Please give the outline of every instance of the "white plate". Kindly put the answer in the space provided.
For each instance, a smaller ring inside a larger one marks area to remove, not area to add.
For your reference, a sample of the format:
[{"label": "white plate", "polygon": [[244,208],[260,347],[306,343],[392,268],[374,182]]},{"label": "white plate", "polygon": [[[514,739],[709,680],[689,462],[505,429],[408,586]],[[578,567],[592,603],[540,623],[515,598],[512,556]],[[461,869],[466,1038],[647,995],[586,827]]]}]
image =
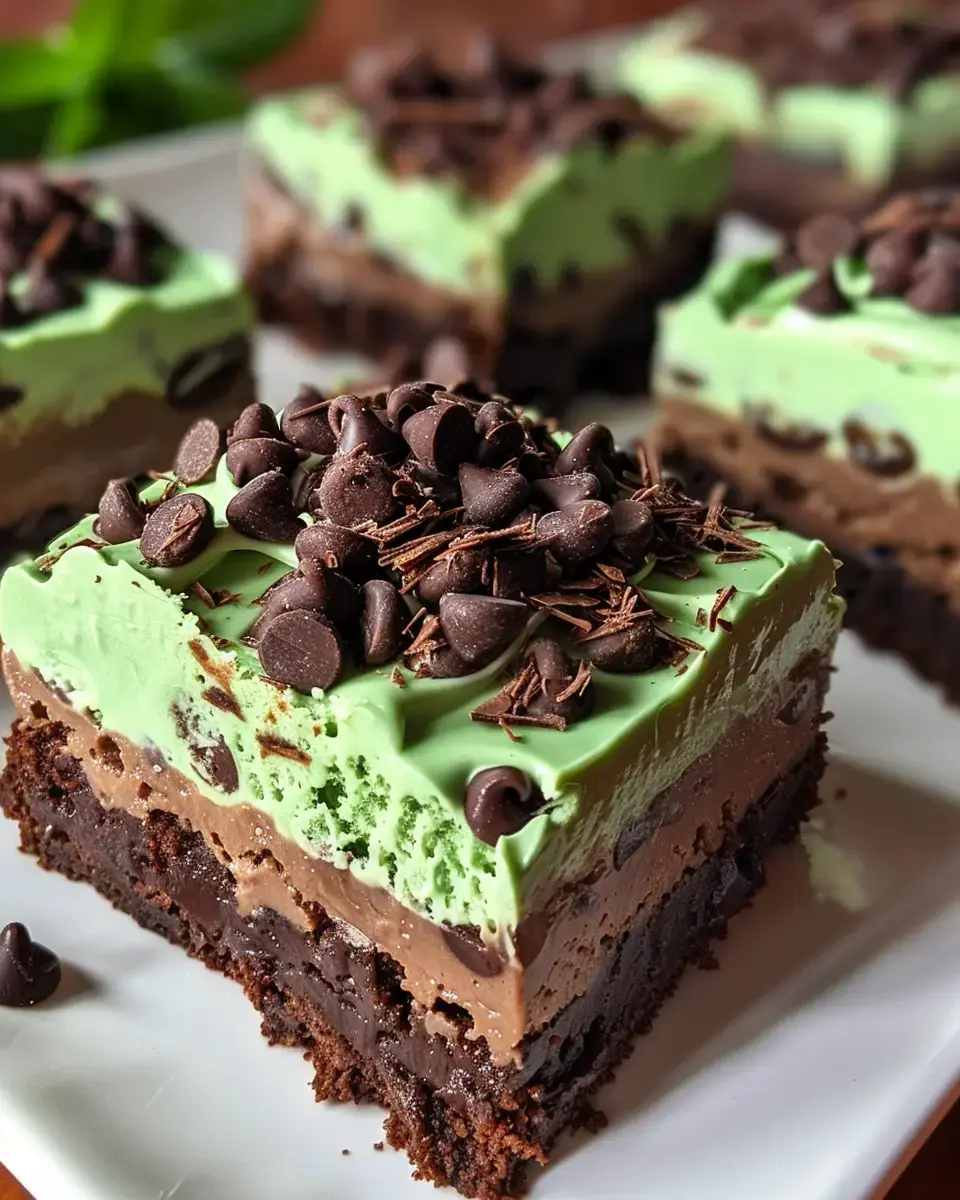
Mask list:
[{"label": "white plate", "polygon": [[[774,854],[770,885],[718,948],[720,971],[690,971],[658,1022],[598,1101],[611,1122],[604,1132],[563,1143],[556,1163],[534,1183],[534,1200],[641,1197],[657,1200],[859,1200],[876,1187],[960,1072],[960,749],[960,720],[894,662],[869,655],[845,635],[830,702],[838,717],[830,727],[834,755],[815,862],[853,911],[814,895],[808,859],[799,845]],[[376,1110],[312,1105],[308,1068],[293,1051],[269,1048],[258,1034],[258,1018],[238,989],[111,910],[92,890],[44,873],[14,852],[14,829],[5,822],[0,832],[0,924],[20,919],[65,959],[65,983],[53,1001],[32,1011],[0,1010],[0,1156],[40,1200],[370,1200],[425,1200],[435,1192],[411,1179],[406,1157],[372,1149],[383,1135]],[[192,242],[236,253],[240,234],[236,138],[228,131],[98,158],[96,169],[132,198],[149,205]],[[281,404],[303,377],[330,382],[361,364],[348,356],[318,360],[292,351],[281,336],[266,335],[260,348],[267,400]],[[620,407],[615,423],[625,429],[635,409]]]}]

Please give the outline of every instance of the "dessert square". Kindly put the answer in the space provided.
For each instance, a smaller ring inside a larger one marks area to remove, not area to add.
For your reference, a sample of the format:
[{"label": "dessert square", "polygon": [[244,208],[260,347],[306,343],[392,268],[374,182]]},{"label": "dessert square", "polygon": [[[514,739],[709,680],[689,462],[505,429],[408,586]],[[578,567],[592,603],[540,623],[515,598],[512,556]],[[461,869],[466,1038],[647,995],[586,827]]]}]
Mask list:
[{"label": "dessert square", "polygon": [[86,180],[53,180],[27,169],[0,170],[0,479],[0,558],[21,547],[39,548],[62,527],[95,506],[107,478],[134,475],[170,458],[185,430],[200,412],[222,422],[231,419],[253,399],[249,336],[253,316],[236,273],[224,260],[177,246],[153,221]]},{"label": "dessert square", "polygon": [[212,422],[201,419],[180,446],[174,473],[141,489],[111,484],[98,510],[0,582],[0,621],[6,677],[18,711],[0,796],[27,849],[47,867],[92,883],[121,909],[244,985],[271,1040],[302,1046],[314,1069],[317,1098],[376,1102],[387,1108],[386,1136],[408,1154],[419,1176],[483,1198],[517,1193],[528,1163],[541,1163],[666,1000],[686,964],[697,961],[761,884],[772,846],[792,838],[816,797],[824,747],[820,704],[842,612],[826,547],[683,494],[648,454],[624,455],[598,424],[571,436],[467,384],[456,393],[416,382],[363,397],[302,392],[276,421],[262,405],[244,411],[222,447]]},{"label": "dessert square", "polygon": [[710,260],[718,211],[726,197],[730,154],[722,138],[712,133],[683,135],[654,119],[627,95],[598,96],[582,75],[554,75],[512,58],[481,38],[456,62],[406,44],[360,56],[343,87],[324,87],[261,102],[248,123],[248,281],[265,320],[281,323],[318,348],[351,346],[383,362],[399,351],[416,370],[429,371],[428,349],[438,340],[457,338],[466,350],[467,376],[488,380],[516,400],[560,400],[588,387],[637,392],[647,384],[656,304],[694,286]]},{"label": "dessert square", "polygon": [[953,701],[960,701],[960,501],[954,407],[960,386],[956,350],[960,327],[960,191],[900,195],[862,222],[828,214],[806,223],[778,257],[760,256],[719,264],[697,293],[665,313],[655,386],[661,402],[660,437],[663,451],[696,493],[703,495],[718,476],[730,482],[742,503],[754,505],[801,532],[825,540],[843,561],[839,583],[849,602],[848,622],[872,645],[897,650],[924,676],[943,685]]},{"label": "dessert square", "polygon": [[733,206],[769,224],[789,230],[823,210],[862,215],[893,192],[957,180],[960,163],[960,47],[952,7],[927,0],[897,0],[880,4],[846,0],[798,0],[786,3],[759,3],[755,0],[711,0],[660,22],[623,51],[618,80],[661,117],[698,130],[723,130],[735,137]]}]

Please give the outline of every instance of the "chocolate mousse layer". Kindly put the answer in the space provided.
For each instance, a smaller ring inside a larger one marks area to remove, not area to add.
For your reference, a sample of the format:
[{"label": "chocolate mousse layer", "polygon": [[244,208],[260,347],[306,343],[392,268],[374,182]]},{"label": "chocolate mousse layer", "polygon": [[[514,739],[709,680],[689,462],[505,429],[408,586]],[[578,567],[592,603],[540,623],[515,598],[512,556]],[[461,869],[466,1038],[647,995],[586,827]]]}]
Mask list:
[{"label": "chocolate mousse layer", "polygon": [[[567,955],[585,934],[584,912],[596,932],[630,881],[644,875],[641,859],[650,846],[676,870],[644,895],[628,927],[617,936],[595,937],[596,967],[546,1026],[527,1034],[517,1063],[496,1065],[464,1008],[439,998],[428,1011],[411,993],[403,964],[315,900],[241,867],[211,829],[195,824],[194,797],[184,796],[181,813],[163,809],[173,792],[138,782],[139,812],[127,807],[133,749],[100,734],[88,753],[78,752],[77,730],[95,728],[36,680],[17,692],[22,718],[14,725],[0,799],[7,815],[19,821],[23,848],[50,869],[91,882],[118,907],[240,983],[264,1016],[263,1032],[270,1040],[303,1046],[315,1069],[314,1091],[320,1099],[375,1100],[390,1109],[386,1127],[391,1144],[406,1149],[422,1178],[451,1184],[470,1197],[518,1193],[527,1162],[544,1160],[551,1144],[651,1020],[688,962],[697,960],[764,880],[763,857],[772,843],[791,839],[816,796],[824,743],[816,727],[824,675],[821,663],[810,662],[794,681],[790,704],[744,723],[651,809],[647,824],[624,833],[611,871],[584,879],[540,919],[539,947],[526,949],[532,962],[562,946]],[[699,795],[713,817],[692,830]],[[274,853],[269,844],[254,855],[254,869]],[[411,949],[430,958],[432,947],[415,944]],[[475,958],[471,966],[481,986],[485,978]]]}]

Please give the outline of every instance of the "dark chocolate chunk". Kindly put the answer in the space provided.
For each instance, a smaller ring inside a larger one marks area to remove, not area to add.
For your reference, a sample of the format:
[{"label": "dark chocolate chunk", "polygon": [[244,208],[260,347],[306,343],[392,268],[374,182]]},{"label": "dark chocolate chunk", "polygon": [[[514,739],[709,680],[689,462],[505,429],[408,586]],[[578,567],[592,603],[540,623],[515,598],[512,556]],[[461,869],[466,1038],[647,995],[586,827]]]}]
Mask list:
[{"label": "dark chocolate chunk", "polygon": [[610,546],[628,571],[636,571],[643,563],[655,531],[653,512],[649,505],[641,501],[623,500],[614,503],[610,508],[613,521],[613,535]]},{"label": "dark chocolate chunk", "polygon": [[743,406],[745,419],[753,426],[759,436],[783,449],[801,452],[813,452],[825,445],[829,437],[827,432],[804,422],[794,422],[779,416],[772,405],[764,403],[748,403]]},{"label": "dark chocolate chunk", "polygon": [[587,661],[602,670],[614,673],[637,673],[649,669],[657,658],[657,639],[655,622],[650,616],[639,619],[626,628],[578,642],[577,647]]},{"label": "dark chocolate chunk", "polygon": [[112,248],[106,268],[106,274],[116,281],[133,286],[147,286],[157,281],[159,276],[154,256],[157,229],[133,210],[127,208],[122,211],[113,228]]},{"label": "dark chocolate chunk", "polygon": [[169,405],[176,409],[191,409],[211,404],[225,396],[247,369],[250,351],[248,340],[244,335],[237,334],[221,342],[186,354],[169,374],[166,385],[166,398]]},{"label": "dark chocolate chunk", "polygon": [[418,460],[429,468],[448,474],[454,474],[461,463],[471,458],[477,441],[473,414],[465,405],[444,399],[447,393],[439,393],[437,402],[407,419],[402,428],[403,437]]},{"label": "dark chocolate chunk", "polygon": [[189,746],[190,753],[199,771],[209,782],[227,794],[235,793],[239,786],[239,773],[234,755],[221,735],[213,744],[203,744],[192,741]]},{"label": "dark chocolate chunk", "polygon": [[349,527],[372,521],[379,524],[388,521],[396,514],[399,504],[393,490],[395,475],[380,459],[362,451],[349,456],[335,458],[326,469],[318,489],[320,504],[326,517],[337,524]]},{"label": "dark chocolate chunk", "polygon": [[921,231],[914,226],[891,230],[875,239],[866,251],[865,262],[873,281],[871,294],[875,296],[900,295],[909,285],[920,243]]},{"label": "dark chocolate chunk", "polygon": [[146,516],[135,487],[129,480],[115,479],[107,484],[98,505],[98,517],[95,528],[96,534],[109,544],[119,544],[137,539],[143,532]]},{"label": "dark chocolate chunk", "polygon": [[194,493],[184,492],[165,500],[147,516],[140,540],[140,553],[149,565],[163,567],[175,567],[183,565],[195,558],[213,539],[215,531],[212,508],[204,498]]},{"label": "dark chocolate chunk", "polygon": [[361,623],[363,642],[363,661],[368,665],[382,665],[392,660],[399,652],[403,639],[403,632],[410,619],[410,610],[396,587],[385,579],[371,579],[362,588],[362,601],[363,605]]},{"label": "dark chocolate chunk", "polygon": [[394,431],[399,432],[408,418],[433,404],[433,392],[430,385],[419,382],[411,382],[402,384],[391,390],[387,398],[385,411],[388,423]]},{"label": "dark chocolate chunk", "polygon": [[946,258],[934,258],[924,265],[924,269],[915,275],[916,280],[905,294],[904,299],[915,310],[930,315],[951,315],[960,312],[960,267]]},{"label": "dark chocolate chunk", "polygon": [[802,264],[820,271],[832,266],[835,259],[854,254],[858,249],[860,238],[858,227],[850,218],[837,213],[823,213],[809,219],[797,231],[795,242],[796,252]]},{"label": "dark chocolate chunk", "polygon": [[193,423],[184,435],[177,450],[174,462],[174,473],[185,484],[191,486],[206,480],[212,477],[223,450],[224,439],[222,431],[211,418],[200,418]]},{"label": "dark chocolate chunk", "polygon": [[308,558],[317,560],[335,568],[357,583],[362,583],[377,573],[377,547],[375,542],[350,528],[324,522],[303,529],[296,538],[295,549],[299,559]]},{"label": "dark chocolate chunk", "polygon": [[272,470],[256,477],[240,489],[229,502],[226,509],[226,518],[231,527],[243,535],[258,540],[272,542],[292,542],[304,528],[293,508],[290,483],[282,471]]},{"label": "dark chocolate chunk", "polygon": [[530,494],[530,486],[526,479],[516,471],[487,469],[463,462],[459,469],[459,481],[464,509],[464,517],[467,522],[496,528],[510,523],[524,507]]},{"label": "dark chocolate chunk", "polygon": [[459,550],[447,557],[441,558],[428,568],[417,584],[417,595],[424,604],[436,606],[443,595],[449,593],[481,593],[485,588],[489,555],[483,548],[466,548]]},{"label": "dark chocolate chunk", "polygon": [[600,482],[596,476],[588,472],[580,472],[573,474],[556,476],[534,480],[532,484],[534,495],[552,508],[559,509],[584,500],[599,498],[601,490]]},{"label": "dark chocolate chunk", "polygon": [[59,958],[45,947],[33,941],[27,929],[21,923],[10,923],[0,931],[0,1006],[15,1007],[31,1006],[46,1000],[56,991],[61,979],[61,968]]},{"label": "dark chocolate chunk", "polygon": [[263,614],[257,628],[259,634],[272,617],[284,612],[302,609],[321,613],[340,629],[356,628],[359,598],[357,587],[340,572],[328,569],[311,559],[301,561],[301,569],[283,577],[267,593]]},{"label": "dark chocolate chunk", "polygon": [[368,453],[389,462],[399,461],[406,456],[407,447],[402,437],[389,428],[373,408],[361,408],[357,410],[345,412],[341,418],[338,445],[338,454],[345,455],[362,448]]},{"label": "dark chocolate chunk", "polygon": [[511,645],[524,629],[529,613],[528,607],[523,603],[490,596],[447,592],[441,597],[439,603],[440,626],[447,641],[454,653],[477,669],[491,662]]},{"label": "dark chocolate chunk", "polygon": [[576,566],[599,556],[607,546],[614,532],[614,523],[610,507],[599,500],[583,500],[546,514],[539,521],[537,527],[538,540],[547,546],[562,565]]},{"label": "dark chocolate chunk", "polygon": [[523,662],[532,662],[540,679],[541,691],[527,705],[526,711],[533,716],[553,715],[561,717],[570,724],[584,718],[592,711],[595,701],[595,691],[592,682],[587,682],[585,687],[566,695],[577,675],[577,667],[572,663],[560,643],[550,637],[539,637],[532,640],[524,649]]},{"label": "dark chocolate chunk", "polygon": [[458,927],[441,926],[443,939],[447,947],[461,963],[467,967],[475,976],[486,978],[494,977],[502,973],[505,964],[502,956],[495,947],[486,945],[478,931],[471,927],[456,926]]},{"label": "dark chocolate chunk", "polygon": [[907,438],[900,433],[874,430],[861,421],[850,419],[843,424],[843,434],[848,446],[850,455],[860,466],[874,474],[886,477],[893,477],[911,471],[916,465],[915,451]]},{"label": "dark chocolate chunk", "polygon": [[797,296],[795,303],[800,307],[810,312],[823,316],[837,315],[850,311],[852,306],[838,286],[832,269],[826,269],[818,274],[810,284]]},{"label": "dark chocolate chunk", "polygon": [[568,475],[583,472],[591,473],[597,477],[604,488],[611,487],[614,481],[610,466],[615,458],[615,449],[611,431],[606,427],[596,422],[585,426],[572,438],[558,456],[554,468],[554,475]]},{"label": "dark chocolate chunk", "polygon": [[[492,587],[492,594],[497,597],[516,600],[539,594],[558,581],[561,573],[559,567],[549,554],[540,547],[529,547],[522,550],[498,552],[494,557]],[[551,573],[551,564],[554,569]]]},{"label": "dark chocolate chunk", "polygon": [[248,439],[277,439],[281,436],[275,412],[266,404],[254,402],[244,408],[228,431],[226,440],[228,447],[238,442]]},{"label": "dark chocolate chunk", "polygon": [[226,451],[227,468],[235,484],[241,487],[259,476],[271,471],[278,471],[289,476],[300,462],[296,449],[283,439],[266,437],[252,437],[233,442]]},{"label": "dark chocolate chunk", "polygon": [[336,449],[336,439],[330,425],[327,402],[318,390],[308,385],[303,385],[294,400],[284,409],[281,418],[281,430],[285,438],[295,447],[315,454],[332,455]]},{"label": "dark chocolate chunk", "polygon": [[514,767],[500,766],[480,770],[470,780],[465,791],[464,808],[468,826],[479,840],[492,846],[502,837],[514,834],[524,827],[543,806],[543,795],[528,775]]},{"label": "dark chocolate chunk", "polygon": [[303,693],[309,693],[313,688],[328,689],[340,678],[344,665],[343,645],[334,626],[320,614],[304,610],[296,610],[278,614],[265,623],[259,637],[258,652],[262,668],[270,678],[290,686]]},{"label": "dark chocolate chunk", "polygon": [[497,401],[487,401],[478,411],[475,418],[475,430],[480,436],[480,442],[476,452],[476,460],[481,466],[490,467],[499,466],[519,455],[524,446],[526,438],[523,426],[507,406]]}]

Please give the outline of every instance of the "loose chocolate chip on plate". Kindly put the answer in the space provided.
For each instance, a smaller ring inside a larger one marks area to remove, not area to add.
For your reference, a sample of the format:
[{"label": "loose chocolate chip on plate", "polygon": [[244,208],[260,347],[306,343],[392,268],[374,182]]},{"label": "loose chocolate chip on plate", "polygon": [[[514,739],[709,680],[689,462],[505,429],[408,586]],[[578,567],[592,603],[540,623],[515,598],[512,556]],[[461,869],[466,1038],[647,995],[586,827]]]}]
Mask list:
[{"label": "loose chocolate chip on plate", "polygon": [[349,528],[324,522],[316,524],[302,530],[296,538],[295,547],[298,558],[311,558],[336,568],[357,583],[362,583],[377,573],[377,547],[375,542]]},{"label": "loose chocolate chip on plate", "polygon": [[443,595],[450,593],[481,593],[484,589],[487,575],[489,556],[482,548],[465,548],[437,561],[426,571],[417,583],[417,595],[424,604],[435,606]]},{"label": "loose chocolate chip on plate", "polygon": [[314,688],[327,689],[334,685],[342,674],[344,662],[343,646],[335,627],[320,614],[304,610],[296,610],[279,614],[265,624],[259,637],[258,651],[262,667],[270,678],[290,686],[301,692],[308,693]]},{"label": "loose chocolate chip on plate", "polygon": [[184,484],[191,486],[212,477],[223,450],[223,432],[211,418],[200,418],[193,423],[183,437],[177,450],[174,462],[174,473]]},{"label": "loose chocolate chip on plate", "polygon": [[459,470],[459,480],[464,510],[464,517],[467,522],[496,528],[507,524],[519,513],[526,503],[530,493],[530,486],[526,479],[516,471],[487,469],[468,463],[462,463]]},{"label": "loose chocolate chip on plate", "polygon": [[489,663],[509,647],[524,629],[530,611],[524,603],[484,595],[447,593],[439,600],[439,616],[441,629],[452,650],[462,659],[473,664],[477,669]]},{"label": "loose chocolate chip on plate", "polygon": [[285,475],[290,475],[299,463],[297,450],[283,439],[266,437],[252,437],[236,441],[228,448],[226,455],[227,468],[235,484],[241,486],[270,471],[278,470]]},{"label": "loose chocolate chip on plate", "polygon": [[336,439],[330,424],[327,402],[318,390],[305,384],[294,399],[285,409],[281,417],[281,429],[284,437],[295,447],[315,454],[332,455],[336,449]]},{"label": "loose chocolate chip on plate", "polygon": [[461,463],[471,458],[477,441],[473,415],[465,405],[451,401],[442,400],[408,418],[402,428],[403,437],[418,460],[429,468],[448,474],[454,474]]},{"label": "loose chocolate chip on plate", "polygon": [[644,671],[653,665],[657,654],[656,626],[652,618],[642,618],[626,628],[597,637],[592,637],[578,642],[577,647],[587,661],[599,669],[613,673],[636,673]]},{"label": "loose chocolate chip on plate", "polygon": [[911,471],[917,462],[913,446],[905,436],[897,432],[885,432],[872,429],[861,421],[850,419],[843,424],[843,433],[851,456],[860,466],[874,474],[886,477],[893,477]]},{"label": "loose chocolate chip on plate", "polygon": [[613,523],[613,536],[611,540],[611,547],[628,570],[635,571],[642,565],[655,532],[653,512],[649,505],[641,501],[623,500],[614,503],[611,508]]},{"label": "loose chocolate chip on plate", "polygon": [[265,438],[277,439],[281,436],[275,412],[268,405],[255,401],[244,408],[228,431],[226,440],[228,446],[246,439]]},{"label": "loose chocolate chip on plate", "polygon": [[499,838],[516,833],[527,824],[543,805],[543,795],[527,774],[513,767],[499,766],[478,771],[470,780],[465,791],[464,806],[467,823],[477,838],[488,845],[495,845]]},{"label": "loose chocolate chip on plate", "polygon": [[433,386],[418,382],[408,382],[400,385],[390,391],[386,403],[386,415],[388,423],[394,431],[400,432],[406,420],[418,412],[433,405]]},{"label": "loose chocolate chip on plate", "polygon": [[363,661],[369,665],[382,665],[390,661],[397,655],[402,643],[404,630],[410,619],[410,610],[395,586],[386,580],[372,579],[362,586],[363,604],[361,625],[363,640]]},{"label": "loose chocolate chip on plate", "polygon": [[795,303],[800,307],[817,315],[826,316],[838,315],[850,311],[852,306],[838,286],[832,269],[826,269],[818,274],[814,279],[796,298]]},{"label": "loose chocolate chip on plate", "polygon": [[797,254],[803,265],[821,270],[831,266],[835,259],[855,253],[859,245],[860,235],[857,225],[849,218],[837,213],[823,213],[809,219],[798,230],[795,241]]},{"label": "loose chocolate chip on plate", "polygon": [[184,356],[169,374],[166,386],[166,398],[169,405],[176,409],[191,409],[212,403],[226,395],[246,369],[250,351],[249,344],[245,336],[237,334],[219,343],[190,352]]},{"label": "loose chocolate chip on plate", "polygon": [[537,524],[537,534],[540,541],[547,545],[558,561],[567,566],[575,566],[597,557],[606,547],[614,532],[614,523],[610,507],[598,500],[583,500],[544,515]]},{"label": "loose chocolate chip on plate", "polygon": [[599,498],[601,490],[600,481],[596,476],[588,472],[573,473],[534,480],[532,484],[534,495],[554,509],[560,509],[583,500]]},{"label": "loose chocolate chip on plate", "polygon": [[362,451],[349,456],[335,458],[324,473],[317,492],[325,516],[333,522],[348,527],[371,521],[382,523],[389,521],[400,505],[393,492],[394,474],[382,461]]},{"label": "loose chocolate chip on plate", "polygon": [[195,558],[212,540],[215,532],[212,509],[204,498],[194,493],[184,492],[164,501],[147,516],[140,539],[140,553],[149,565],[163,567],[181,566]]},{"label": "loose chocolate chip on plate", "polygon": [[134,486],[129,480],[115,479],[108,483],[99,502],[95,533],[109,544],[119,544],[137,539],[143,532],[146,516]]},{"label": "loose chocolate chip on plate", "polygon": [[243,535],[258,540],[272,542],[292,542],[304,527],[294,511],[289,481],[281,471],[274,470],[258,476],[242,487],[229,502],[226,509],[226,518],[231,527]]},{"label": "loose chocolate chip on plate", "polygon": [[394,462],[406,457],[407,447],[402,437],[389,428],[373,408],[363,408],[358,410],[345,412],[341,418],[338,445],[338,454],[345,455],[362,448],[368,453],[389,462]]},{"label": "loose chocolate chip on plate", "polygon": [[61,979],[61,969],[58,957],[45,947],[33,941],[26,927],[19,923],[10,923],[0,931],[0,1006],[27,1007],[44,1001],[56,991]]}]

